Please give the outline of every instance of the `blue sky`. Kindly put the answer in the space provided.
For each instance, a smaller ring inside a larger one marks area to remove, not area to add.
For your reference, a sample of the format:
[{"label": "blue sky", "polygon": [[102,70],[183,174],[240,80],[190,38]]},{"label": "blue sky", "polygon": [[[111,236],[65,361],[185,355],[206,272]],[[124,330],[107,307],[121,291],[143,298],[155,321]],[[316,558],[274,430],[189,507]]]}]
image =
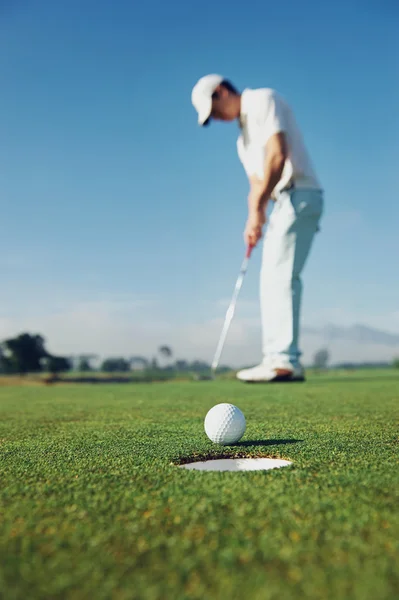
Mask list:
[{"label": "blue sky", "polygon": [[[239,87],[273,87],[283,94],[293,107],[326,194],[326,213],[304,276],[303,324],[309,328],[359,323],[399,334],[399,283],[396,275],[399,252],[398,158],[399,154],[397,29],[399,22],[399,7],[389,0],[321,2],[210,2],[194,3],[150,1],[145,3],[78,0],[4,2],[0,10],[0,195],[3,214],[0,223],[0,265],[3,286],[0,301],[0,338],[27,328],[44,333],[53,352],[98,352],[102,354],[152,354],[160,343],[172,343],[178,355],[211,359],[244,250],[242,236],[246,215],[247,180],[236,154],[237,125],[218,124],[204,131],[198,128],[190,100],[191,88],[200,76],[215,71],[231,79]],[[260,250],[254,254],[224,358],[237,365],[259,357],[258,279]],[[396,351],[379,345],[369,348],[346,342],[333,347],[334,358],[388,358]],[[304,334],[303,345],[307,359],[324,339]]]}]

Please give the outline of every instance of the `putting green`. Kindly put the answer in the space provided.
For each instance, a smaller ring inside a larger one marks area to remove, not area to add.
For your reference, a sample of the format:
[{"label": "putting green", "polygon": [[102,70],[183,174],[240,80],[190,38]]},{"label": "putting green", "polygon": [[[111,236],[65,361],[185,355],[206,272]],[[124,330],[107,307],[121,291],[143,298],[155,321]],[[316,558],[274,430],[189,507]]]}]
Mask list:
[{"label": "putting green", "polygon": [[[315,376],[305,384],[250,386],[231,381],[120,385],[68,385],[49,387],[0,387],[0,553],[0,595],[8,600],[32,598],[101,599],[126,599],[247,598],[265,600],[293,598],[367,600],[394,599],[399,586],[397,565],[399,532],[398,493],[398,439],[399,373],[387,371]],[[236,446],[218,448],[207,439],[202,426],[205,413],[220,401],[236,404],[245,414],[248,430]],[[291,466],[265,472],[231,473],[186,471],[175,465],[190,461],[247,456],[277,458],[294,462]]]}]

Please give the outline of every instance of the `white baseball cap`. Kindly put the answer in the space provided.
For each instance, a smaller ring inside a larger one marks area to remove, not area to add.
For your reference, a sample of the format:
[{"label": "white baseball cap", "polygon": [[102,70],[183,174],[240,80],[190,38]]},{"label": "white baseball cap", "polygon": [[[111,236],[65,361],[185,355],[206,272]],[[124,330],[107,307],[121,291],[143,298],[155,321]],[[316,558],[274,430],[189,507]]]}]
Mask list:
[{"label": "white baseball cap", "polygon": [[215,74],[209,74],[198,80],[192,91],[192,103],[198,114],[198,122],[200,126],[205,125],[211,114],[212,108],[212,96],[217,87],[225,80],[222,76]]}]

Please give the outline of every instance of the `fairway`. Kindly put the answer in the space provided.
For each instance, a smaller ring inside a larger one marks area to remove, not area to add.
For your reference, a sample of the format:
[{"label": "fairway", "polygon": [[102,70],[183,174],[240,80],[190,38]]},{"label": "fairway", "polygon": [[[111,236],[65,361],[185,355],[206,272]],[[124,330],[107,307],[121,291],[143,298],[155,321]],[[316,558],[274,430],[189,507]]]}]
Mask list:
[{"label": "fairway", "polygon": [[[248,598],[252,600],[316,599],[391,600],[398,594],[398,432],[399,372],[389,371],[314,375],[306,383],[283,385],[246,385],[231,381],[112,385],[79,385],[0,387],[0,515],[0,596],[8,600],[64,598],[73,599],[157,600]],[[207,439],[202,426],[206,412],[219,401],[235,403],[246,415],[247,429],[243,440],[234,446],[220,448]],[[175,467],[178,463],[224,456],[265,456],[292,460],[294,465],[268,472],[216,473],[188,471]]]}]

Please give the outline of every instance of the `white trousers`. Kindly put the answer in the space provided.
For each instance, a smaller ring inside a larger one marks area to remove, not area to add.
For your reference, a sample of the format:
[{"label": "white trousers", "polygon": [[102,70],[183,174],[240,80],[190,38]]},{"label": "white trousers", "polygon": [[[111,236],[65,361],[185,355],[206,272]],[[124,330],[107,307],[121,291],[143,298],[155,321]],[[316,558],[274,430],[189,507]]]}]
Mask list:
[{"label": "white trousers", "polygon": [[323,212],[323,191],[308,189],[293,189],[281,193],[277,199],[270,217],[264,240],[260,281],[260,295],[264,362],[270,362],[280,368],[297,366],[301,353],[299,349],[299,328],[302,288],[301,275]]}]

